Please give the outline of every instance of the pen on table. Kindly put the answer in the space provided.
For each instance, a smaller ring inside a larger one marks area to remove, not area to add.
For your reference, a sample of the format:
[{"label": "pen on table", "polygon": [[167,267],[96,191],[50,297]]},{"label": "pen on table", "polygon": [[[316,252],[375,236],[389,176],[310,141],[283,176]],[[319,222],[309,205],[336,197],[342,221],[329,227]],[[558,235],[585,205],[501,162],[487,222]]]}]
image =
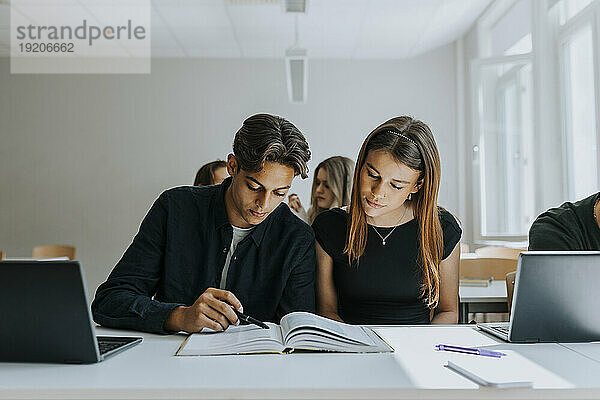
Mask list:
[{"label": "pen on table", "polygon": [[234,311],[240,320],[244,321],[248,323],[254,324],[264,329],[269,329],[269,326],[262,322],[250,316],[244,314],[234,309]]},{"label": "pen on table", "polygon": [[449,345],[439,344],[435,346],[437,351],[446,351],[462,353],[476,355],[491,357],[499,358],[502,356],[506,356],[506,354],[500,352],[484,349],[464,347],[455,346]]}]

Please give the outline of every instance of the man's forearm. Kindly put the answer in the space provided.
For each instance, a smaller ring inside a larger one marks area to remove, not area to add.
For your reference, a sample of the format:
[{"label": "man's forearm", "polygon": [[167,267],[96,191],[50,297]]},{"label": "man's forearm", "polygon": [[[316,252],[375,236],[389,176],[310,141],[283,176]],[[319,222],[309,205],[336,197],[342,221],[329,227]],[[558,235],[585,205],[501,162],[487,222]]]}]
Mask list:
[{"label": "man's forearm", "polygon": [[177,306],[171,313],[165,322],[164,327],[166,331],[178,332],[183,330],[183,322],[185,307],[183,306]]},{"label": "man's forearm", "polygon": [[163,303],[152,299],[146,296],[113,289],[106,292],[95,299],[92,305],[92,311],[94,320],[98,323],[104,326],[117,328],[138,330],[152,333],[165,334],[175,331],[165,328],[165,322],[175,308],[182,306],[182,304],[168,303]]}]

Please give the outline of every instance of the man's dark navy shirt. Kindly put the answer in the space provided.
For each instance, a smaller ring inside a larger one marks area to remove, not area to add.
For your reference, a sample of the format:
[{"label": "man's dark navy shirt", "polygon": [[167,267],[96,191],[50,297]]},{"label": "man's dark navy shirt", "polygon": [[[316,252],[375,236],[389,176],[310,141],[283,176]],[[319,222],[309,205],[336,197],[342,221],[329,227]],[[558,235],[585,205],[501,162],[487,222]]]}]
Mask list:
[{"label": "man's dark navy shirt", "polygon": [[[98,288],[92,307],[94,320],[104,326],[139,330],[155,333],[171,333],[164,329],[164,323],[172,311],[180,305],[191,306],[208,287],[219,288],[221,274],[232,239],[233,231],[226,212],[224,195],[231,182],[230,177],[220,185],[203,187],[180,187],[168,190],[159,196],[144,219],[136,236],[105,282]],[[282,203],[239,244],[231,259],[225,287],[239,299],[246,313],[260,320],[278,322],[283,315],[294,311],[315,312],[315,299],[314,286],[316,263],[314,234],[310,227],[290,212],[287,205]]]}]

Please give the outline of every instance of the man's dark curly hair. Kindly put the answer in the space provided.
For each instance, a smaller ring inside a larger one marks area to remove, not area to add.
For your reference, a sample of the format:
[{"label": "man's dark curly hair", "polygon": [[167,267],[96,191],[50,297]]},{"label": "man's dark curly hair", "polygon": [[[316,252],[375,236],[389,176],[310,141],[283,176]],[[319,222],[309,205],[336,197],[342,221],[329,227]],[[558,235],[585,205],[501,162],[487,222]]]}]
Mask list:
[{"label": "man's dark curly hair", "polygon": [[233,151],[240,168],[251,173],[260,171],[263,167],[265,162],[273,162],[292,167],[296,174],[306,179],[308,170],[307,163],[310,159],[311,155],[307,141],[300,131],[291,123],[282,117],[266,114],[256,114],[246,119],[236,134],[233,145]]}]

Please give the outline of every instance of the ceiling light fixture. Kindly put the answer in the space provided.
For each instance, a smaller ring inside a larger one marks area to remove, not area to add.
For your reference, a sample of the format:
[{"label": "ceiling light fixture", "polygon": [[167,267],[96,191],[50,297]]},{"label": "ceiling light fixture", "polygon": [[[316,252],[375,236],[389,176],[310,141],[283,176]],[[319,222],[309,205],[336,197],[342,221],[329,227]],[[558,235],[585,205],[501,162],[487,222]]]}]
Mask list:
[{"label": "ceiling light fixture", "polygon": [[295,16],[295,43],[285,51],[286,76],[289,102],[299,104],[306,103],[307,95],[308,63],[307,50],[298,46],[298,17]]},{"label": "ceiling light fixture", "polygon": [[284,4],[285,10],[286,12],[295,13],[305,13],[306,11],[307,4],[307,0],[285,0]]}]

